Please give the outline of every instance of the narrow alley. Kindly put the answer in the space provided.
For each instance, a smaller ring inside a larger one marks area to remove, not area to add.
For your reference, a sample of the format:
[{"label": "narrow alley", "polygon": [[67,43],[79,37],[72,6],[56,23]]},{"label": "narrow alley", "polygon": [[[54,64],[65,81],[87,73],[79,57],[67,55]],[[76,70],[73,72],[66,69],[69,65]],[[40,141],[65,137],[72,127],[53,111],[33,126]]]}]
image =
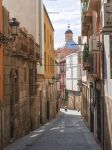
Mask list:
[{"label": "narrow alley", "polygon": [[6,148],[3,150],[101,150],[97,143],[95,141],[93,136],[89,131],[84,122],[82,117],[81,117],[79,112],[71,110],[69,110],[66,112],[62,109],[61,108],[61,113],[59,117],[51,122],[46,124],[37,130],[36,130],[32,132],[28,135],[18,140],[14,143],[10,145]]},{"label": "narrow alley", "polygon": [[112,150],[112,0],[29,0],[25,1],[21,0],[8,0],[0,0],[0,150],[102,150]]}]

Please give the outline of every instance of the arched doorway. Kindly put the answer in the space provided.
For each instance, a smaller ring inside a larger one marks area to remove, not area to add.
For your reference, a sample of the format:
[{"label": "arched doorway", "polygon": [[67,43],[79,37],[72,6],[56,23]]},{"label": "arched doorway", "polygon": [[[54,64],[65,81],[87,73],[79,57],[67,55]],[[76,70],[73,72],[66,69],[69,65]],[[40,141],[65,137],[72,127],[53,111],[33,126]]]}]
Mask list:
[{"label": "arched doorway", "polygon": [[18,71],[16,69],[12,69],[10,72],[10,137],[13,138],[14,136],[14,134],[15,130],[14,132],[15,128],[15,104],[19,103],[18,102],[19,97],[17,96],[19,96],[18,85]]}]

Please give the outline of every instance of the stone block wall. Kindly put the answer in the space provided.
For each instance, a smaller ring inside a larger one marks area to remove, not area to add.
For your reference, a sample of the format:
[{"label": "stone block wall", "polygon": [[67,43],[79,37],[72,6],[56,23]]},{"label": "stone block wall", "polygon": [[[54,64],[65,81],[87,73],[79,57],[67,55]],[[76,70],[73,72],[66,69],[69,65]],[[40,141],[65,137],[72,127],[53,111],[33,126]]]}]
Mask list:
[{"label": "stone block wall", "polygon": [[104,108],[104,150],[112,150],[112,98],[108,97],[105,97]]},{"label": "stone block wall", "polygon": [[[38,126],[38,109],[37,100],[37,96],[36,94],[33,98],[33,100],[31,100],[31,97],[29,94],[29,66],[33,66],[28,63],[33,63],[24,60],[20,58],[15,57],[11,57],[11,49],[6,47],[5,49],[4,47],[4,102],[2,108],[2,123],[3,131],[2,129],[3,141],[3,145],[6,146],[10,141],[12,137],[11,136],[11,100],[12,102],[11,95],[11,76],[10,74],[12,69],[14,69],[18,70],[18,84],[17,82],[18,89],[19,90],[15,92],[18,92],[18,99],[16,103],[14,101],[14,111],[13,109],[14,117],[14,128],[13,126],[14,134],[14,139],[16,139],[28,133],[32,129],[36,129]],[[32,105],[30,105],[31,103],[29,102],[33,101]]]},{"label": "stone block wall", "polygon": [[71,109],[76,110],[80,110],[81,108],[81,103],[80,96],[75,96],[69,95],[68,98],[68,108]]}]

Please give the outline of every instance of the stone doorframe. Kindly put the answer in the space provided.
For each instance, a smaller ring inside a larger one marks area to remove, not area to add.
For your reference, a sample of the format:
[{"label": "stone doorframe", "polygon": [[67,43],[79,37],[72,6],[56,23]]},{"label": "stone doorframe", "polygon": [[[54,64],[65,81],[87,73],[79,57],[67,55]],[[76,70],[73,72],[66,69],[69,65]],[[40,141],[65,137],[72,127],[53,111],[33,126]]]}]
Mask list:
[{"label": "stone doorframe", "polygon": [[16,69],[11,69],[10,74],[10,138],[14,138],[15,134],[15,104],[17,104],[19,99],[19,89],[18,86],[19,88],[18,82],[19,84],[18,79],[18,70]]}]

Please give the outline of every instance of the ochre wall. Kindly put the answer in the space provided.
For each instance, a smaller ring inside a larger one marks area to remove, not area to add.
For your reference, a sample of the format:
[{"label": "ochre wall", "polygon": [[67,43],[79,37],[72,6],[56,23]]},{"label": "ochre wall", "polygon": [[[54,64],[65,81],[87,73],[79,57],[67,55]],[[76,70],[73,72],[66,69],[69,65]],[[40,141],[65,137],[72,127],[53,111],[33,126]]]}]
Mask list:
[{"label": "ochre wall", "polygon": [[44,11],[44,44],[45,42],[44,47],[44,52],[45,56],[44,54],[45,59],[44,57],[45,61],[45,75],[46,79],[51,79],[54,75],[54,69],[55,59],[54,44],[54,31],[52,25],[50,21],[47,13],[45,9]]},{"label": "ochre wall", "polygon": [[[3,48],[0,42],[0,100],[3,100]],[[0,0],[0,32],[2,32],[2,0]]]}]

